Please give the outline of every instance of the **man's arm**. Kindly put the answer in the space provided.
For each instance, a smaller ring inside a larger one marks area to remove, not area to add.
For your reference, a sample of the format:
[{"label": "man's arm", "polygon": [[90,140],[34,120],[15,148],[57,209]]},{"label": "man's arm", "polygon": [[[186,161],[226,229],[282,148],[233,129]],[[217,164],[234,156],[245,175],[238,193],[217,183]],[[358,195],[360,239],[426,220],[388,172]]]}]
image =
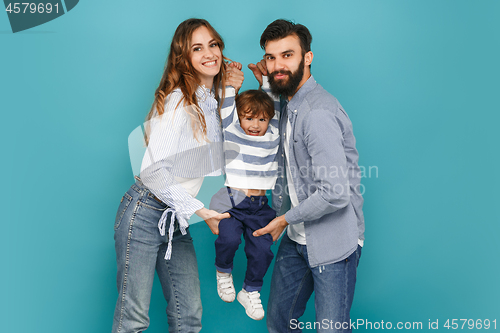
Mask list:
[{"label": "man's arm", "polygon": [[[351,123],[342,111],[336,112],[326,109],[316,109],[304,121],[305,144],[308,152],[311,157],[311,165],[314,184],[316,185],[314,189],[300,189],[308,196],[300,204],[272,221],[265,227],[254,232],[254,236],[259,236],[268,233],[276,240],[287,225],[318,219],[327,214],[332,213],[347,206],[350,200],[349,191],[349,171],[347,167],[346,156],[344,150],[343,127]],[[337,115],[345,118],[346,122],[338,120]]]},{"label": "man's arm", "polygon": [[253,73],[255,77],[259,83],[259,86],[262,86],[263,82],[262,77],[264,75],[268,75],[267,70],[266,64],[264,59],[263,59],[255,64],[251,63],[247,66]]},{"label": "man's arm", "polygon": [[[312,110],[308,117],[304,119],[304,138],[307,151],[311,158],[311,165],[306,168],[312,168],[314,188],[297,189],[306,192],[306,199],[285,214],[286,220],[291,224],[318,219],[327,214],[332,213],[347,206],[350,200],[349,173],[344,147],[343,127],[344,123],[337,117],[344,117],[348,119],[340,110],[325,109]],[[295,170],[296,174],[300,170]]]},{"label": "man's arm", "polygon": [[261,236],[265,234],[270,234],[272,237],[275,242],[280,236],[288,224],[285,219],[285,215],[281,215],[272,220],[268,225],[263,228],[259,229],[254,232],[253,231],[253,236],[256,237]]}]

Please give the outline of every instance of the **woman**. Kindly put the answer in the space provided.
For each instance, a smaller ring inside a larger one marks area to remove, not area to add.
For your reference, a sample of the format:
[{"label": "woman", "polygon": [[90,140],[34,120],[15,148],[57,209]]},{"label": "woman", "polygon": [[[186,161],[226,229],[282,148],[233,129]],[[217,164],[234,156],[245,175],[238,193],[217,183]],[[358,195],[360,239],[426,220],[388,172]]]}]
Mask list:
[{"label": "woman", "polygon": [[201,306],[199,280],[195,252],[187,221],[194,213],[204,220],[214,234],[218,234],[218,224],[220,220],[229,216],[205,208],[195,197],[199,190],[204,176],[221,174],[220,169],[223,163],[219,105],[214,93],[227,84],[240,88],[244,75],[232,65],[225,69],[223,51],[224,45],[220,36],[207,21],[200,19],[188,19],[180,24],[176,30],[171,45],[166,67],[155,95],[155,100],[148,116],[146,139],[147,149],[141,168],[141,175],[124,196],[119,207],[115,223],[115,245],[118,269],[117,282],[119,295],[114,314],[113,332],[143,332],[149,325],[148,313],[155,268],[159,277],[167,304],[167,313],[170,332],[198,332],[201,328]]}]

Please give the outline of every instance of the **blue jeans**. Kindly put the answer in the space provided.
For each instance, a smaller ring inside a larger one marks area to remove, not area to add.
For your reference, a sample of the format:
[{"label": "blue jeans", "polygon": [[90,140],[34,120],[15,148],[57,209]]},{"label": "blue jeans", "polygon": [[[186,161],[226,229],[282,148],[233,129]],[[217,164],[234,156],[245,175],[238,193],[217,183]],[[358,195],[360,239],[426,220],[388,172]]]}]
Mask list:
[{"label": "blue jeans", "polygon": [[270,333],[302,332],[303,325],[298,320],[304,313],[307,302],[314,290],[315,298],[316,322],[320,323],[316,327],[317,332],[351,332],[349,325],[350,321],[349,314],[354,294],[357,267],[361,253],[360,245],[347,259],[331,264],[311,268],[308,261],[307,246],[299,244],[291,240],[285,232],[277,253],[271,283],[270,293],[267,311],[267,326]]},{"label": "blue jeans", "polygon": [[276,213],[268,204],[268,200],[266,196],[255,196],[247,197],[243,192],[227,188],[223,188],[213,196],[210,204],[210,208],[219,212],[226,212],[230,213],[231,217],[220,221],[219,226],[219,235],[215,242],[216,255],[215,262],[215,266],[219,272],[231,273],[233,266],[233,260],[236,252],[241,242],[241,237],[243,234],[245,241],[245,246],[244,250],[247,258],[247,268],[243,285],[243,289],[249,292],[261,290],[263,285],[263,279],[272,261],[274,255],[270,248],[273,242],[271,235],[267,234],[259,237],[255,237],[251,234],[256,230],[265,227],[270,221],[276,217]]},{"label": "blue jeans", "polygon": [[163,212],[167,207],[164,203],[154,197],[150,191],[138,180],[124,195],[118,210],[115,223],[115,246],[118,270],[117,279],[117,286],[119,295],[114,314],[112,333],[132,333],[143,332],[149,325],[149,318],[148,314],[155,269],[159,277],[164,296],[167,302],[167,313],[169,332],[199,332],[201,328],[201,320],[202,310],[200,294],[200,285],[196,257],[192,239],[188,231],[186,235],[181,234],[177,225],[172,241],[172,255],[170,260],[164,260],[168,242],[168,233],[161,237],[158,228],[158,222]]}]

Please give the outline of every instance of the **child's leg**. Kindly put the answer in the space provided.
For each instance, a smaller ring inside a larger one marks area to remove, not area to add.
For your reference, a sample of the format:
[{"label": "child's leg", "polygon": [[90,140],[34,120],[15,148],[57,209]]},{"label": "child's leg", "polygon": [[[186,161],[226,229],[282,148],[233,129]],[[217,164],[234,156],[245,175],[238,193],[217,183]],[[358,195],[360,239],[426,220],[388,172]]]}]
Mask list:
[{"label": "child's leg", "polygon": [[274,256],[274,255],[270,248],[273,242],[271,235],[267,234],[259,237],[255,237],[251,234],[256,230],[259,229],[267,225],[270,221],[276,217],[276,213],[267,204],[267,198],[265,204],[260,210],[256,211],[254,215],[249,215],[247,220],[245,218],[245,230],[244,234],[245,240],[245,251],[247,258],[247,269],[243,286],[243,289],[249,292],[254,291],[260,291],[263,284],[263,278],[267,271]]},{"label": "child's leg", "polygon": [[254,232],[250,228],[246,228],[244,236],[245,236],[245,251],[247,258],[247,269],[243,286],[246,291],[260,291],[263,284],[263,278],[267,271],[274,256],[274,255],[270,248],[273,242],[272,237],[268,234],[259,237],[255,237],[251,234]]},{"label": "child's leg", "polygon": [[219,235],[215,242],[216,256],[215,264],[217,269],[219,272],[230,273],[233,267],[233,261],[235,253],[241,242],[241,236],[243,232],[243,224],[233,217],[221,220],[219,224]]}]

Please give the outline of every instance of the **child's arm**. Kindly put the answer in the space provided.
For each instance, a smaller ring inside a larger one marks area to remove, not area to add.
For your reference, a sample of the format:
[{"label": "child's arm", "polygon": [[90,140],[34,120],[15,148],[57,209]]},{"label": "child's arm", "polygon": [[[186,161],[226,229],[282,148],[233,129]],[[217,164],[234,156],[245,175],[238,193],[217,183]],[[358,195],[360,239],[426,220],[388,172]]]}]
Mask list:
[{"label": "child's arm", "polygon": [[272,98],[274,102],[275,116],[273,119],[279,120],[279,114],[281,106],[280,100],[279,96],[272,94],[269,83],[268,79],[268,75],[265,60],[263,59],[255,64],[251,63],[247,66],[253,73],[255,77],[259,83],[261,89],[265,92]]},{"label": "child's arm", "polygon": [[241,63],[236,62],[232,62],[226,66],[226,86],[224,87],[225,91],[225,97],[220,111],[221,115],[222,123],[224,131],[231,123],[238,121],[236,109],[235,98],[237,90],[241,87],[244,79],[243,74],[241,71],[242,66]]},{"label": "child's arm", "polygon": [[221,115],[222,125],[224,130],[228,128],[231,124],[238,120],[235,101],[235,88],[231,86],[225,86],[225,97],[220,111]]},{"label": "child's arm", "polygon": [[[281,105],[279,96],[274,95],[271,91],[268,79],[268,76],[263,75],[262,78],[262,84],[261,89],[265,92],[272,98],[274,102],[274,106],[275,114],[273,118],[277,121],[279,121],[280,107]],[[276,126],[277,128],[277,123]]]},{"label": "child's arm", "polygon": [[238,62],[233,61],[225,66],[226,67],[225,80],[225,85],[228,86],[233,86],[235,89],[236,94],[237,94],[242,85],[242,84],[244,80],[244,75],[242,71],[241,72],[242,66],[242,64]]}]

